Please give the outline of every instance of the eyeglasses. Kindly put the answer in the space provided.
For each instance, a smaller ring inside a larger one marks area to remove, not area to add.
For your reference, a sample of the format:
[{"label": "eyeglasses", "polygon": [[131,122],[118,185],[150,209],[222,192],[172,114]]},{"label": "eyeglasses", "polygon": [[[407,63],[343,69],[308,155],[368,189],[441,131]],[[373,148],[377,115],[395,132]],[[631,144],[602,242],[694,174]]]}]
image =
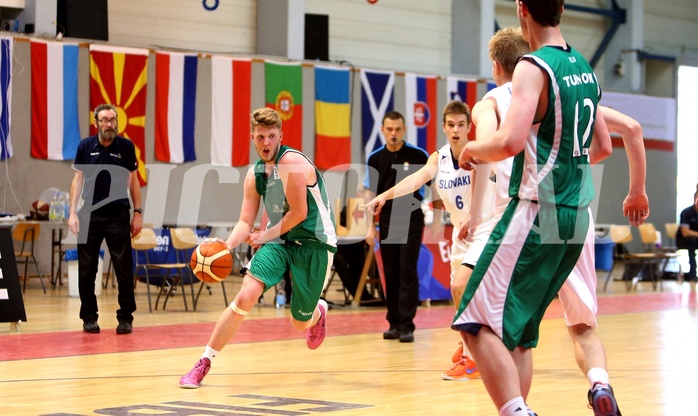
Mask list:
[{"label": "eyeglasses", "polygon": [[104,119],[99,119],[97,120],[100,124],[105,125],[111,125],[109,124],[116,125],[117,123],[117,119],[115,118],[110,119],[102,118]]}]

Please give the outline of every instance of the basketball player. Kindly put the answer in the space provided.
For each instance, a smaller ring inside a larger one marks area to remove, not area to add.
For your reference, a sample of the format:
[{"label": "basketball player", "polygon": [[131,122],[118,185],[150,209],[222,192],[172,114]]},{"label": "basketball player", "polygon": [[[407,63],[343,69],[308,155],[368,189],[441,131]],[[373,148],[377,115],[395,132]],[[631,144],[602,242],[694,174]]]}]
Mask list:
[{"label": "basketball player", "polygon": [[[179,386],[183,388],[198,388],[209,370],[213,359],[237,333],[246,315],[264,292],[281,282],[286,272],[290,270],[294,289],[291,301],[291,322],[296,329],[307,332],[306,341],[308,348],[315,349],[321,345],[326,335],[327,303],[319,297],[331,270],[336,245],[335,224],[324,182],[318,170],[303,153],[281,144],[283,136],[281,117],[274,109],[262,108],[254,111],[251,118],[252,141],[260,159],[247,173],[244,182],[244,192],[240,217],[225,243],[230,250],[245,242],[258,249],[246,266],[242,286],[232,303],[221,315],[201,357],[192,370],[180,378]],[[262,201],[269,218],[268,228],[263,231],[252,231]]]},{"label": "basketball player", "polygon": [[[483,217],[489,216],[492,209],[493,185],[486,174],[490,171],[489,165],[480,165],[476,168],[485,174],[459,168],[457,159],[465,145],[471,127],[470,108],[459,100],[450,101],[442,110],[442,128],[449,142],[435,152],[431,154],[426,164],[416,172],[408,176],[392,187],[377,196],[362,207],[369,210],[375,214],[380,212],[387,200],[410,194],[432,180],[432,198],[435,208],[445,207],[450,216],[453,227],[451,254],[451,293],[456,306],[460,300],[471,272],[487,240],[488,235],[469,235],[469,229],[473,230]],[[463,342],[451,359],[455,363],[451,369],[442,374],[442,378],[449,380],[465,380],[479,377],[479,373]],[[472,198],[478,204],[471,208],[471,183],[476,180],[481,184],[476,188],[483,194]],[[440,225],[440,220],[435,217],[434,221]]]},{"label": "basketball player", "polygon": [[[602,343],[595,330],[597,305],[596,300],[596,274],[594,264],[594,232],[589,232],[579,261],[559,292],[567,324],[574,346],[577,363],[589,380],[592,391],[608,385],[609,378],[607,373],[605,351]],[[489,92],[475,107],[473,112],[479,140],[485,140],[493,134],[500,121],[505,118],[511,101],[511,77],[514,66],[519,57],[528,52],[528,45],[523,39],[520,29],[506,28],[497,32],[490,41],[488,48],[493,67],[493,77],[499,87]],[[635,120],[607,107],[600,106],[598,113],[605,119],[609,131],[619,133],[623,138],[630,164],[630,192],[624,203],[624,215],[628,216],[632,225],[640,225],[649,213],[647,197],[645,191],[645,158],[641,127]],[[497,208],[490,223],[498,221],[510,199],[508,195],[509,180],[513,158],[509,158],[494,164],[497,181]],[[610,143],[605,143],[598,149],[592,148],[591,161],[596,162],[609,154]],[[603,406],[600,395],[594,404],[590,394],[590,403],[598,414],[617,414],[603,412],[598,407]],[[485,222],[478,228],[487,228],[489,224]]]},{"label": "basketball player", "polygon": [[567,44],[560,31],[559,25],[564,0],[518,0],[516,9],[524,37],[534,51],[517,63],[512,79],[512,102],[506,117],[490,140],[476,140],[467,144],[462,154],[464,161],[496,162],[514,156],[510,190],[513,197],[496,226],[472,274],[452,326],[459,331],[475,358],[484,384],[501,416],[531,415],[524,400],[530,389],[532,378],[532,355],[530,349],[537,345],[539,325],[545,311],[571,272],[580,255],[591,224],[588,207],[594,196],[589,164],[590,135],[606,144],[610,141],[603,118],[595,118],[601,91],[591,67],[584,57]]}]

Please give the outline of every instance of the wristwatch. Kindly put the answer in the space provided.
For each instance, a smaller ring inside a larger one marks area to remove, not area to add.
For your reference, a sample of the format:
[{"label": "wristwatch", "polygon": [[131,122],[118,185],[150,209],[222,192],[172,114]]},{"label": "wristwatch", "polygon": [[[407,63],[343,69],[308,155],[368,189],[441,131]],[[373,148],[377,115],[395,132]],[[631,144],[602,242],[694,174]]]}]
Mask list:
[{"label": "wristwatch", "polygon": [[132,211],[135,213],[138,213],[143,214],[143,209],[141,208],[136,208]]}]

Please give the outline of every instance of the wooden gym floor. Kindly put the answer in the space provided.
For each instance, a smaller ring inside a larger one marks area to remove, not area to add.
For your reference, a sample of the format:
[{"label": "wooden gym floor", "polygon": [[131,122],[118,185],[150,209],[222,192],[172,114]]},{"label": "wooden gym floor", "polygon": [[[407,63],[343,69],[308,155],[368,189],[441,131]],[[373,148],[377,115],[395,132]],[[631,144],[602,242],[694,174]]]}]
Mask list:
[{"label": "wooden gym floor", "polygon": [[[252,309],[237,338],[214,360],[212,368],[200,390],[179,389],[178,380],[199,358],[217,318],[225,306],[220,287],[214,286],[211,296],[204,291],[196,312],[185,312],[181,297],[170,299],[166,309],[148,313],[145,285],[139,284],[133,335],[115,335],[116,289],[109,287],[99,296],[101,335],[82,334],[78,298],[69,297],[67,283],[43,294],[38,279],[31,279],[24,297],[28,321],[21,324],[19,333],[10,331],[10,324],[0,323],[0,414],[5,415],[310,415],[497,415],[480,380],[457,382],[440,380],[440,373],[450,367],[450,358],[460,338],[449,326],[454,310],[452,305],[435,302],[418,310],[414,344],[382,340],[381,332],[386,329],[383,307],[332,308],[328,317],[328,336],[318,351],[307,350],[303,334],[293,330],[288,320],[288,311],[272,307],[273,292],[265,294],[265,304]],[[611,380],[623,415],[697,415],[692,395],[697,388],[698,299],[695,284],[664,281],[662,290],[653,291],[650,283],[641,283],[636,291],[628,293],[623,282],[612,281],[607,293],[600,293],[599,331],[607,350]],[[586,402],[587,381],[576,365],[558,301],[552,304],[541,327],[540,346],[534,350],[534,384],[527,402],[540,416],[593,415]],[[337,278],[326,298],[336,302],[344,301]],[[226,287],[231,301],[242,278],[230,276]]]}]

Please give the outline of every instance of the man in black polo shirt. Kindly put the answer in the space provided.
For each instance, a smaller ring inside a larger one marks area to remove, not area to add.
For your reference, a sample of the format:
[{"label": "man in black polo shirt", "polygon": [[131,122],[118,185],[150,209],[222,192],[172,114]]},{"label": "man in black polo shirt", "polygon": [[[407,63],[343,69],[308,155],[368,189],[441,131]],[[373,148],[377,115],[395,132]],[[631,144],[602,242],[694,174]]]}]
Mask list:
[{"label": "man in black polo shirt", "polygon": [[690,281],[697,281],[696,270],[696,259],[695,250],[698,249],[698,190],[694,195],[694,204],[684,209],[680,215],[680,228],[677,234],[677,246],[681,249],[687,249],[689,258],[690,271],[685,276],[685,280]]},{"label": "man in black polo shirt", "polygon": [[[418,261],[424,226],[424,216],[421,210],[421,202],[423,198],[423,187],[412,194],[390,200],[381,208],[379,216],[380,234],[380,249],[386,285],[387,320],[390,326],[388,331],[383,333],[383,339],[397,339],[401,342],[413,342],[415,326],[413,322],[419,302],[419,292]],[[391,111],[384,116],[381,131],[385,138],[386,144],[368,156],[367,169],[364,186],[366,202],[394,186],[398,182],[418,170],[426,164],[429,156],[426,151],[404,142],[405,120],[399,112]],[[373,246],[376,231],[372,220],[366,241]]]},{"label": "man in black polo shirt", "polygon": [[[133,142],[118,135],[118,124],[116,107],[102,103],[94,110],[95,124],[99,134],[84,139],[79,143],[73,167],[75,174],[71,187],[69,228],[78,238],[78,285],[81,302],[80,317],[83,321],[83,331],[89,333],[99,333],[97,299],[95,293],[95,277],[98,267],[100,246],[106,239],[118,284],[118,300],[120,308],[117,312],[118,325],[116,329],[117,334],[128,334],[132,332],[133,313],[136,309],[131,238],[139,234],[142,227],[141,191],[137,173],[138,162]],[[131,220],[128,190],[134,203],[134,214]],[[78,210],[80,196],[85,202]]]}]

